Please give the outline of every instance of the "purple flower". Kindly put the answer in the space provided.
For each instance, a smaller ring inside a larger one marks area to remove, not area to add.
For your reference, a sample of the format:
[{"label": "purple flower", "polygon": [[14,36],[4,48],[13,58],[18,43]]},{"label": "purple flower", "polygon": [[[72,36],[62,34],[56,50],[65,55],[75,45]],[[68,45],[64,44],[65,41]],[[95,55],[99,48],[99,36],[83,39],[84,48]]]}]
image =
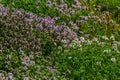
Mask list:
[{"label": "purple flower", "polygon": [[55,31],[60,31],[61,29],[61,27],[59,26],[55,26],[54,30],[55,28]]},{"label": "purple flower", "polygon": [[76,11],[72,10],[71,9],[70,14],[75,14],[75,12]]},{"label": "purple flower", "polygon": [[45,28],[45,33],[49,34],[48,33],[50,32],[46,29]]},{"label": "purple flower", "polygon": [[18,9],[16,13],[21,15],[23,13],[19,10]]},{"label": "purple flower", "polygon": [[8,76],[9,80],[13,80],[13,74],[12,73],[8,73]]},{"label": "purple flower", "polygon": [[88,20],[88,16],[81,16],[80,18],[83,20]]},{"label": "purple flower", "polygon": [[45,25],[45,26],[50,27],[54,24],[54,20],[51,19],[49,15],[48,17],[44,18],[43,21]]},{"label": "purple flower", "polygon": [[8,14],[8,8],[5,8],[3,11],[3,16],[7,16]]},{"label": "purple flower", "polygon": [[0,11],[4,8],[2,7],[4,6],[0,5]]},{"label": "purple flower", "polygon": [[48,0],[46,4],[46,7],[50,8],[49,7],[51,6],[51,2],[52,1]]},{"label": "purple flower", "polygon": [[61,40],[61,36],[57,36],[57,40],[60,41]]},{"label": "purple flower", "polygon": [[31,12],[30,12],[28,13],[27,14],[28,18],[31,19],[36,19],[37,15]]},{"label": "purple flower", "polygon": [[72,32],[72,38],[78,37],[77,36],[75,32]]},{"label": "purple flower", "polygon": [[35,62],[34,61],[30,61],[29,67],[30,66],[34,66],[35,64]]},{"label": "purple flower", "polygon": [[57,36],[60,36],[60,32],[55,32]]},{"label": "purple flower", "polygon": [[33,21],[33,19],[28,19],[26,20],[30,25]]},{"label": "purple flower", "polygon": [[83,20],[76,20],[77,23],[80,24],[78,23],[83,23],[85,21]]},{"label": "purple flower", "polygon": [[67,35],[66,31],[63,31],[62,35],[65,37]]},{"label": "purple flower", "polygon": [[101,23],[103,21],[100,19],[98,19],[98,23]]},{"label": "purple flower", "polygon": [[79,30],[79,27],[77,26],[73,26],[74,31],[75,30]]},{"label": "purple flower", "polygon": [[37,24],[37,28],[40,28],[38,29],[43,30],[43,28],[42,24]]},{"label": "purple flower", "polygon": [[43,80],[48,80],[46,76],[43,76]]},{"label": "purple flower", "polygon": [[77,8],[77,6],[73,4],[72,5],[73,8]]},{"label": "purple flower", "polygon": [[23,65],[27,65],[27,62],[25,61],[22,62]]},{"label": "purple flower", "polygon": [[74,0],[75,3],[78,3],[78,0]]},{"label": "purple flower", "polygon": [[55,24],[55,20],[52,19],[50,22],[51,25]]},{"label": "purple flower", "polygon": [[108,16],[109,15],[109,11],[105,11],[102,13]]},{"label": "purple flower", "polygon": [[87,7],[85,6],[81,6],[81,9],[86,10],[87,10]]},{"label": "purple flower", "polygon": [[53,2],[53,6],[56,7],[57,5],[57,3],[55,2]]},{"label": "purple flower", "polygon": [[99,4],[97,7],[98,12],[99,11],[101,10],[101,6]]}]

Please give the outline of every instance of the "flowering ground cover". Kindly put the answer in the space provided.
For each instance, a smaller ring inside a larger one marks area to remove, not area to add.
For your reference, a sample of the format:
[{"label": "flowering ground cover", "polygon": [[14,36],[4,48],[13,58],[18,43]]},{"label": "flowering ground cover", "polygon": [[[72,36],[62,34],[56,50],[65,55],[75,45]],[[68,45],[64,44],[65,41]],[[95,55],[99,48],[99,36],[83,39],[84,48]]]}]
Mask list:
[{"label": "flowering ground cover", "polygon": [[0,80],[119,80],[120,78],[120,0],[0,0]]}]

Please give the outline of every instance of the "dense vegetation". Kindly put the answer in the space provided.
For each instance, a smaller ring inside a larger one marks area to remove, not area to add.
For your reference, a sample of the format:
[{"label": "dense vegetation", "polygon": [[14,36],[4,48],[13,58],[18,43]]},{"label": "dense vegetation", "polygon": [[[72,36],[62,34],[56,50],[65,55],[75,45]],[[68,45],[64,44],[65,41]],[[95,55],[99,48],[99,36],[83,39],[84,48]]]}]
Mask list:
[{"label": "dense vegetation", "polygon": [[120,0],[0,0],[0,80],[9,80],[7,79],[14,80],[119,80],[120,78]]}]

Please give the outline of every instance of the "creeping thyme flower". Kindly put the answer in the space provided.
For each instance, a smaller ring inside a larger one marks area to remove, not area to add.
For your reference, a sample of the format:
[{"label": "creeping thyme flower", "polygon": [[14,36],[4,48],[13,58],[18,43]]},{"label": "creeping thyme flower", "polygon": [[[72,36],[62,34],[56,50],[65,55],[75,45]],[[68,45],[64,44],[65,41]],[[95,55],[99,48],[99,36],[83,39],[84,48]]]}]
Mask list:
[{"label": "creeping thyme flower", "polygon": [[28,67],[24,66],[22,68],[23,71],[27,71]]},{"label": "creeping thyme flower", "polygon": [[12,73],[8,73],[8,76],[9,80],[13,80],[13,74]]},{"label": "creeping thyme flower", "polygon": [[55,2],[53,2],[53,6],[56,7],[57,5],[57,3]]},{"label": "creeping thyme flower", "polygon": [[87,10],[87,7],[85,6],[81,6],[82,11],[83,10]]},{"label": "creeping thyme flower", "polygon": [[68,68],[66,71],[66,74],[71,74],[71,72]]},{"label": "creeping thyme flower", "polygon": [[79,24],[84,23],[84,20],[76,20],[76,23]]},{"label": "creeping thyme flower", "polygon": [[101,66],[101,61],[97,61],[96,64],[100,66]]},{"label": "creeping thyme flower", "polygon": [[78,3],[78,0],[74,0],[75,3]]},{"label": "creeping thyme flower", "polygon": [[111,36],[110,39],[111,40],[115,41],[115,37],[113,36]]},{"label": "creeping thyme flower", "polygon": [[34,66],[35,64],[35,62],[34,61],[30,61],[29,66]]},{"label": "creeping thyme flower", "polygon": [[101,6],[99,4],[97,7],[98,12],[99,11],[101,10]]},{"label": "creeping thyme flower", "polygon": [[98,19],[98,23],[102,23],[102,20],[100,19]]},{"label": "creeping thyme flower", "polygon": [[108,16],[109,15],[109,11],[105,11],[102,13]]},{"label": "creeping thyme flower", "polygon": [[94,37],[92,41],[93,41],[97,42],[98,40],[98,38]]},{"label": "creeping thyme flower", "polygon": [[102,39],[107,40],[108,40],[110,39],[106,36],[102,36]]},{"label": "creeping thyme flower", "polygon": [[112,51],[110,50],[105,50],[102,52],[106,53],[110,53]]},{"label": "creeping thyme flower", "polygon": [[111,19],[110,21],[109,19],[109,23],[112,24],[115,22]]},{"label": "creeping thyme flower", "polygon": [[43,79],[44,80],[48,80],[46,76],[43,76],[42,80]]},{"label": "creeping thyme flower", "polygon": [[62,43],[67,43],[67,41],[66,40],[62,40]]},{"label": "creeping thyme flower", "polygon": [[76,11],[72,10],[71,9],[70,14],[74,15],[72,14],[75,14],[75,12]]},{"label": "creeping thyme flower", "polygon": [[85,42],[85,38],[84,37],[80,37],[81,42]]},{"label": "creeping thyme flower", "polygon": [[116,62],[116,60],[114,57],[112,58],[111,59],[112,62]]},{"label": "creeping thyme flower", "polygon": [[2,73],[0,73],[0,80],[2,80],[4,76],[4,74]]},{"label": "creeping thyme flower", "polygon": [[51,7],[51,1],[49,0],[47,0],[46,7],[49,7],[47,8]]},{"label": "creeping thyme flower", "polygon": [[29,80],[29,77],[24,77],[23,80]]},{"label": "creeping thyme flower", "polygon": [[116,51],[117,49],[118,51],[118,45],[116,44],[112,44],[112,49]]},{"label": "creeping thyme flower", "polygon": [[105,44],[105,42],[99,42],[98,45],[100,46],[104,46]]},{"label": "creeping thyme flower", "polygon": [[[0,50],[1,56],[5,56],[2,58],[5,59],[1,68],[4,67],[3,69],[8,71],[5,73],[1,72],[0,75],[0,80],[13,80],[15,76],[16,77],[22,75],[23,75],[27,76],[22,79],[25,80],[31,80],[29,76],[31,76],[31,71],[34,71],[33,72],[35,76],[32,76],[35,80],[36,80],[42,77],[42,80],[49,80],[47,79],[53,80],[51,79],[57,80],[57,78],[61,80],[65,77],[60,78],[62,77],[57,74],[62,74],[55,68],[60,68],[52,64],[56,61],[50,56],[46,56],[45,59],[42,55],[43,52],[49,53],[49,52],[57,49],[59,51],[55,53],[59,53],[63,50],[66,54],[67,53],[71,52],[69,50],[73,50],[82,51],[79,53],[83,53],[87,50],[84,49],[88,49],[94,46],[96,51],[98,48],[111,47],[111,48],[103,50],[102,53],[109,53],[113,52],[120,53],[119,47],[120,43],[114,35],[109,38],[106,36],[100,36],[101,38],[97,37],[97,33],[93,34],[96,37],[92,38],[93,36],[85,30],[85,33],[84,30],[84,26],[90,22],[90,26],[98,26],[97,28],[102,25],[102,26],[107,25],[113,24],[109,27],[115,26],[120,27],[120,25],[116,22],[110,17],[109,16],[110,12],[106,11],[103,11],[103,15],[100,11],[101,10],[101,6],[99,5],[95,5],[97,10],[98,10],[96,15],[96,11],[91,12],[89,11],[83,11],[88,9],[89,6],[84,4],[88,0],[73,0],[74,2],[69,4],[69,6],[66,0],[60,0],[60,3],[57,3],[57,0],[47,0],[45,5],[48,10],[51,6],[51,8],[58,11],[59,12],[53,15],[47,15],[43,13],[38,13],[28,12],[23,9],[20,9],[5,7],[0,4],[0,24],[4,26],[1,28],[2,32],[0,36]],[[37,0],[35,4],[35,8],[39,9],[44,1],[38,0]],[[8,49],[13,51],[12,53],[4,55],[4,49],[5,51]],[[117,61],[116,58],[112,57],[111,56],[110,61],[115,62]],[[67,69],[65,74],[71,74],[71,70]],[[47,70],[48,71],[48,75],[45,75],[41,73]],[[101,61],[97,61],[96,64],[97,65],[101,66]],[[72,60],[73,56],[70,56],[66,57],[70,60]],[[13,58],[17,59],[12,64],[11,66],[11,61],[15,59],[13,59]],[[13,0],[11,5],[15,6]],[[14,64],[18,64],[20,63],[22,65],[16,65],[15,67]],[[93,27],[89,27],[91,32]],[[41,60],[42,64],[41,62],[39,66],[39,61],[37,60]],[[15,54],[13,53],[17,50],[18,52]],[[44,61],[46,64],[45,66],[43,63]],[[9,72],[9,71],[14,73],[6,73]],[[58,15],[54,17],[53,18],[54,15]],[[65,19],[62,21],[63,17]],[[14,66],[15,69],[14,71],[13,67]],[[93,29],[96,31],[96,28]],[[104,55],[108,55],[110,54],[106,54]],[[52,78],[48,78],[51,77],[52,75]],[[83,3],[81,2],[84,1]],[[102,29],[104,28],[99,28]]]},{"label": "creeping thyme flower", "polygon": [[92,43],[92,41],[88,40],[86,41],[87,45],[91,45]]},{"label": "creeping thyme flower", "polygon": [[43,30],[43,28],[42,24],[37,24],[37,26],[36,27],[41,30]]},{"label": "creeping thyme flower", "polygon": [[116,44],[120,46],[120,42],[118,41],[113,41],[113,44]]},{"label": "creeping thyme flower", "polygon": [[61,0],[61,3],[64,3],[64,0]]},{"label": "creeping thyme flower", "polygon": [[12,59],[11,58],[11,55],[7,55],[6,58],[8,60]]},{"label": "creeping thyme flower", "polygon": [[82,16],[80,17],[82,20],[86,20],[84,21],[88,20],[88,16]]}]

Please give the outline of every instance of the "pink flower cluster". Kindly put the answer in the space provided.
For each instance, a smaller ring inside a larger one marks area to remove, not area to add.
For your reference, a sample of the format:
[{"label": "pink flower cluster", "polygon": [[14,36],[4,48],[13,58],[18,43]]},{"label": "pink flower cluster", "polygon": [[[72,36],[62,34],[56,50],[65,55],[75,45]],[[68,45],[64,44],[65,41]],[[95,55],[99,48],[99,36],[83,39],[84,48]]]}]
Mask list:
[{"label": "pink flower cluster", "polygon": [[67,26],[65,25],[55,25],[55,19],[56,18],[52,19],[48,16],[48,17],[43,18],[41,22],[38,23],[36,27],[38,28],[45,33],[50,36],[52,36],[52,40],[59,42],[60,41],[63,39],[67,40],[68,41],[69,41],[75,38],[76,36],[77,38],[77,34],[71,29]]},{"label": "pink flower cluster", "polygon": [[[75,31],[74,33],[74,29],[70,28],[64,24],[65,25],[61,24],[62,25],[56,25],[55,22],[57,19],[57,17],[51,18],[50,16],[46,17],[37,16],[37,15],[31,12],[26,12],[22,9],[16,10],[18,9],[13,8],[10,12],[9,8],[5,7],[4,8],[1,4],[0,7],[0,13],[3,13],[0,15],[1,19],[0,17],[0,23],[4,26],[6,26],[3,31],[2,33],[3,35],[4,36],[2,37],[0,37],[1,40],[5,40],[4,39],[3,37],[6,37],[7,37],[7,40],[1,45],[4,45],[0,47],[1,48],[5,48],[5,49],[9,48],[13,48],[12,49],[16,47],[15,45],[17,45],[18,48],[24,47],[24,49],[27,49],[27,47],[32,48],[32,49],[37,48],[38,51],[40,48],[40,44],[44,43],[45,42],[40,42],[41,40],[39,36],[38,38],[39,33],[42,32],[45,36],[46,38],[47,36],[51,37],[50,41],[52,41],[56,43],[59,42],[61,42],[63,39],[67,41],[67,44],[70,43],[71,40],[77,37],[77,35]],[[6,34],[9,33],[11,34]],[[37,30],[38,29],[40,30]]]}]

